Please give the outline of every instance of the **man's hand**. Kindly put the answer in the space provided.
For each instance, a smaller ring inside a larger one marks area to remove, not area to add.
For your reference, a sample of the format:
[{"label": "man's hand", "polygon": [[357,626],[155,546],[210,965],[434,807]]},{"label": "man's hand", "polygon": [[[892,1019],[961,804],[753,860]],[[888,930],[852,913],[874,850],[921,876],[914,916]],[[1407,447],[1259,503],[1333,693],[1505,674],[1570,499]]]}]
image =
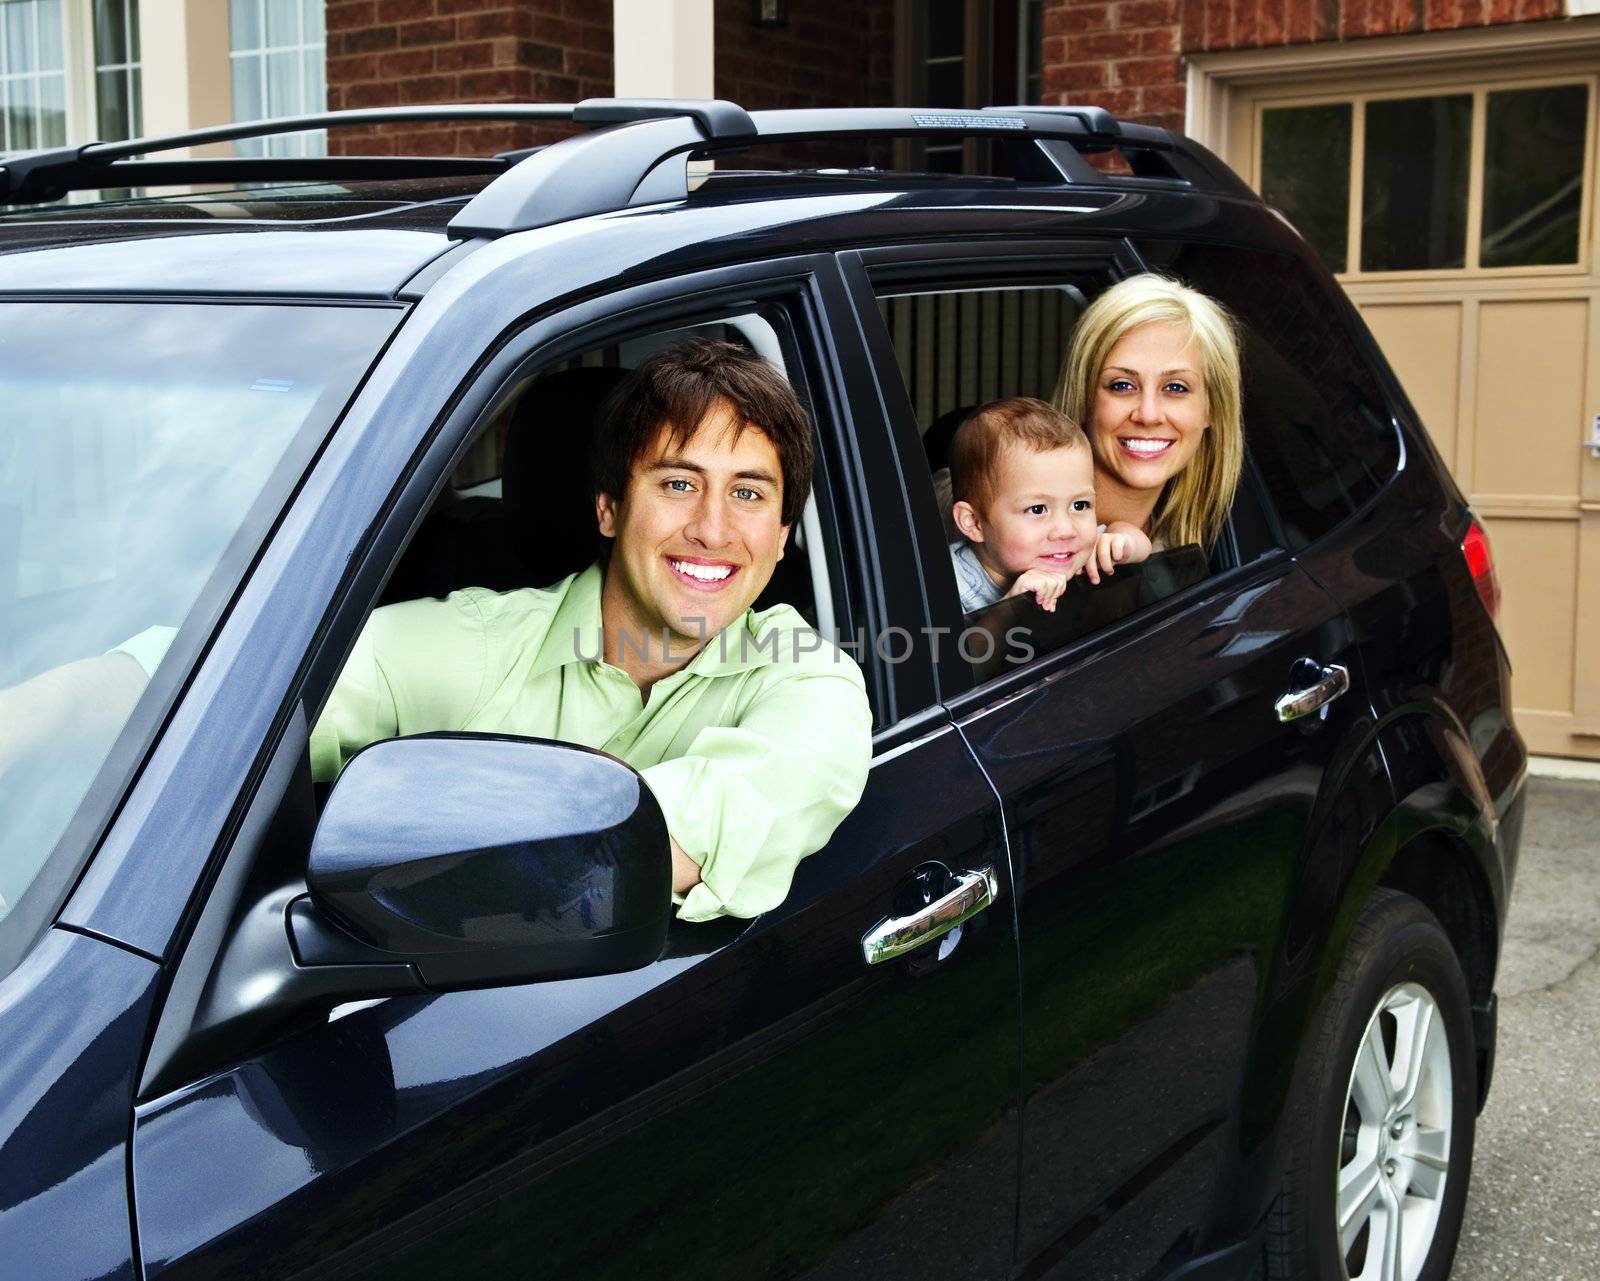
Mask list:
[{"label": "man's hand", "polygon": [[53,668],[0,693],[0,773],[46,745],[109,742],[127,720],[147,683],[143,668],[125,653],[113,652]]},{"label": "man's hand", "polygon": [[1129,522],[1112,522],[1098,535],[1095,546],[1088,560],[1086,573],[1091,583],[1098,584],[1102,576],[1114,574],[1116,565],[1143,562],[1152,552],[1152,543],[1148,535]]},{"label": "man's hand", "polygon": [[1080,566],[1075,562],[1066,572],[1032,569],[1020,574],[1006,595],[1006,599],[1029,593],[1033,594],[1038,605],[1047,612],[1054,612],[1057,603],[1069,580]]}]

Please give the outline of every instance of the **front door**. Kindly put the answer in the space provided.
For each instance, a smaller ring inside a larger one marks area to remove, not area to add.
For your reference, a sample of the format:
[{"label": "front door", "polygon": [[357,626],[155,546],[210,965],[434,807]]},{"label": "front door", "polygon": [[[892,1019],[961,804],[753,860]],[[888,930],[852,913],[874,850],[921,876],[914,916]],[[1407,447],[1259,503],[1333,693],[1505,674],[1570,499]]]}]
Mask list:
[{"label": "front door", "polygon": [[[1499,625],[1513,662],[1516,723],[1535,752],[1600,758],[1600,673],[1584,658],[1600,650],[1600,266],[1594,216],[1597,87],[1593,58],[1548,48],[1519,71],[1452,68],[1259,83],[1235,90],[1227,157],[1322,253],[1385,350],[1438,449],[1490,533],[1504,599]],[[1509,50],[1496,67],[1514,66]]]}]

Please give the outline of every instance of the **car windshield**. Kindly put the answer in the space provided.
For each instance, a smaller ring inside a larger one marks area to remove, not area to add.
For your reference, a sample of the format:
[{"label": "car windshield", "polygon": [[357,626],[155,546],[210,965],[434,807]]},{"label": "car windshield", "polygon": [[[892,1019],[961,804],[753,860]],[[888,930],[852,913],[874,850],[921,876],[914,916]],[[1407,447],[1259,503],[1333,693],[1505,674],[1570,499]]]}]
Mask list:
[{"label": "car windshield", "polygon": [[73,824],[109,758],[136,764],[147,744],[127,737],[153,735],[158,715],[131,714],[178,685],[173,671],[196,652],[280,503],[398,320],[393,308],[219,303],[55,302],[0,303],[0,876],[0,968],[17,939],[19,911],[36,925],[47,918],[75,874],[93,834]]}]

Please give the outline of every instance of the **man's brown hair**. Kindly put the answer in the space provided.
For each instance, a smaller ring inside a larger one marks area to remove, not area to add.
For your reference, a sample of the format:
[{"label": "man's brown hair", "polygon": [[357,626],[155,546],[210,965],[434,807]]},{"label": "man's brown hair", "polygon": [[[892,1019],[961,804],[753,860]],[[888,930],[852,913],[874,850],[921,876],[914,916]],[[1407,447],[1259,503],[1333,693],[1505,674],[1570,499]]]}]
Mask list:
[{"label": "man's brown hair", "polygon": [[596,491],[621,500],[632,472],[663,427],[669,431],[668,450],[684,446],[719,399],[728,403],[733,410],[735,439],[747,429],[756,429],[771,440],[779,457],[782,484],[781,522],[790,526],[798,520],[810,491],[813,456],[811,423],[788,381],[770,362],[736,343],[693,337],[655,353],[630,373],[607,401],[591,452],[591,471]]},{"label": "man's brown hair", "polygon": [[981,510],[994,499],[1000,462],[1006,449],[1020,447],[1040,452],[1064,447],[1088,449],[1087,437],[1075,421],[1042,400],[1030,397],[1014,397],[994,401],[979,407],[960,425],[953,437],[949,452],[953,502],[965,501]]}]

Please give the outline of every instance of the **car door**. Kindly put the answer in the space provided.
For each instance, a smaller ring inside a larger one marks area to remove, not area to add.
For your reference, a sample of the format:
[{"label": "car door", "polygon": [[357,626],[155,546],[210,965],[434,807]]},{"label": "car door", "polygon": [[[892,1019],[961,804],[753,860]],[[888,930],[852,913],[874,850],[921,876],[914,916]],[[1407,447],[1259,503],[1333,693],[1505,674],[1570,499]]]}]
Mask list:
[{"label": "car door", "polygon": [[[308,1272],[379,1276],[852,1276],[899,1267],[912,1255],[922,1276],[966,1277],[1002,1272],[1011,1260],[1016,1196],[1018,984],[1009,869],[996,797],[939,702],[930,659],[875,640],[923,622],[921,587],[903,570],[914,549],[882,427],[864,355],[825,322],[840,300],[835,266],[826,258],[645,287],[540,323],[517,358],[521,368],[642,333],[658,312],[661,326],[714,318],[720,308],[762,306],[786,335],[785,362],[819,426],[818,504],[835,617],[866,668],[876,710],[874,758],[864,798],[823,850],[805,860],[787,902],[759,920],[674,925],[665,956],[633,973],[348,1004],[189,1079],[162,1079],[138,1107],[132,1165],[146,1278],[283,1276]],[[280,747],[229,859],[238,884],[264,883],[303,856],[312,823],[302,713]],[[997,906],[902,960],[868,965],[862,939],[883,920],[924,914],[960,875],[989,879]],[[325,689],[307,687],[303,704],[315,708]],[[224,949],[239,917],[214,932]],[[190,950],[208,935],[204,913]]]},{"label": "car door", "polygon": [[[1339,605],[1290,559],[1251,474],[1211,564],[1193,548],[1160,553],[1096,587],[1074,582],[1053,616],[1020,597],[963,619],[927,480],[912,495],[923,505],[930,599],[938,624],[997,642],[961,646],[967,674],[946,670],[946,705],[1002,798],[1016,874],[1023,967],[1023,1152],[1018,1264],[1027,1277],[1159,1277],[1202,1255],[1234,1246],[1258,1224],[1271,1194],[1250,1165],[1264,1155],[1296,1046],[1285,1043],[1275,1002],[1310,933],[1291,911],[1307,879],[1335,877],[1379,812],[1385,782],[1374,761],[1353,758],[1369,716],[1359,692],[1291,724],[1279,719],[1277,700],[1316,682],[1326,665],[1339,664],[1360,680],[1350,626]],[[854,282],[870,337],[877,315],[889,321],[872,342],[885,398],[900,421],[906,472],[928,474],[916,428],[945,405],[912,406],[925,380],[897,322],[954,316],[953,350],[978,353],[975,382],[996,392],[1049,397],[1051,386],[1004,362],[987,371],[981,353],[1035,349],[1041,333],[994,343],[985,318],[1039,315],[1045,308],[986,296],[1021,287],[1093,291],[1142,264],[1113,241],[1096,258],[1083,245],[1063,252],[1053,266],[973,245],[963,266],[951,246],[866,253]],[[970,334],[945,297],[972,298]]]}]

